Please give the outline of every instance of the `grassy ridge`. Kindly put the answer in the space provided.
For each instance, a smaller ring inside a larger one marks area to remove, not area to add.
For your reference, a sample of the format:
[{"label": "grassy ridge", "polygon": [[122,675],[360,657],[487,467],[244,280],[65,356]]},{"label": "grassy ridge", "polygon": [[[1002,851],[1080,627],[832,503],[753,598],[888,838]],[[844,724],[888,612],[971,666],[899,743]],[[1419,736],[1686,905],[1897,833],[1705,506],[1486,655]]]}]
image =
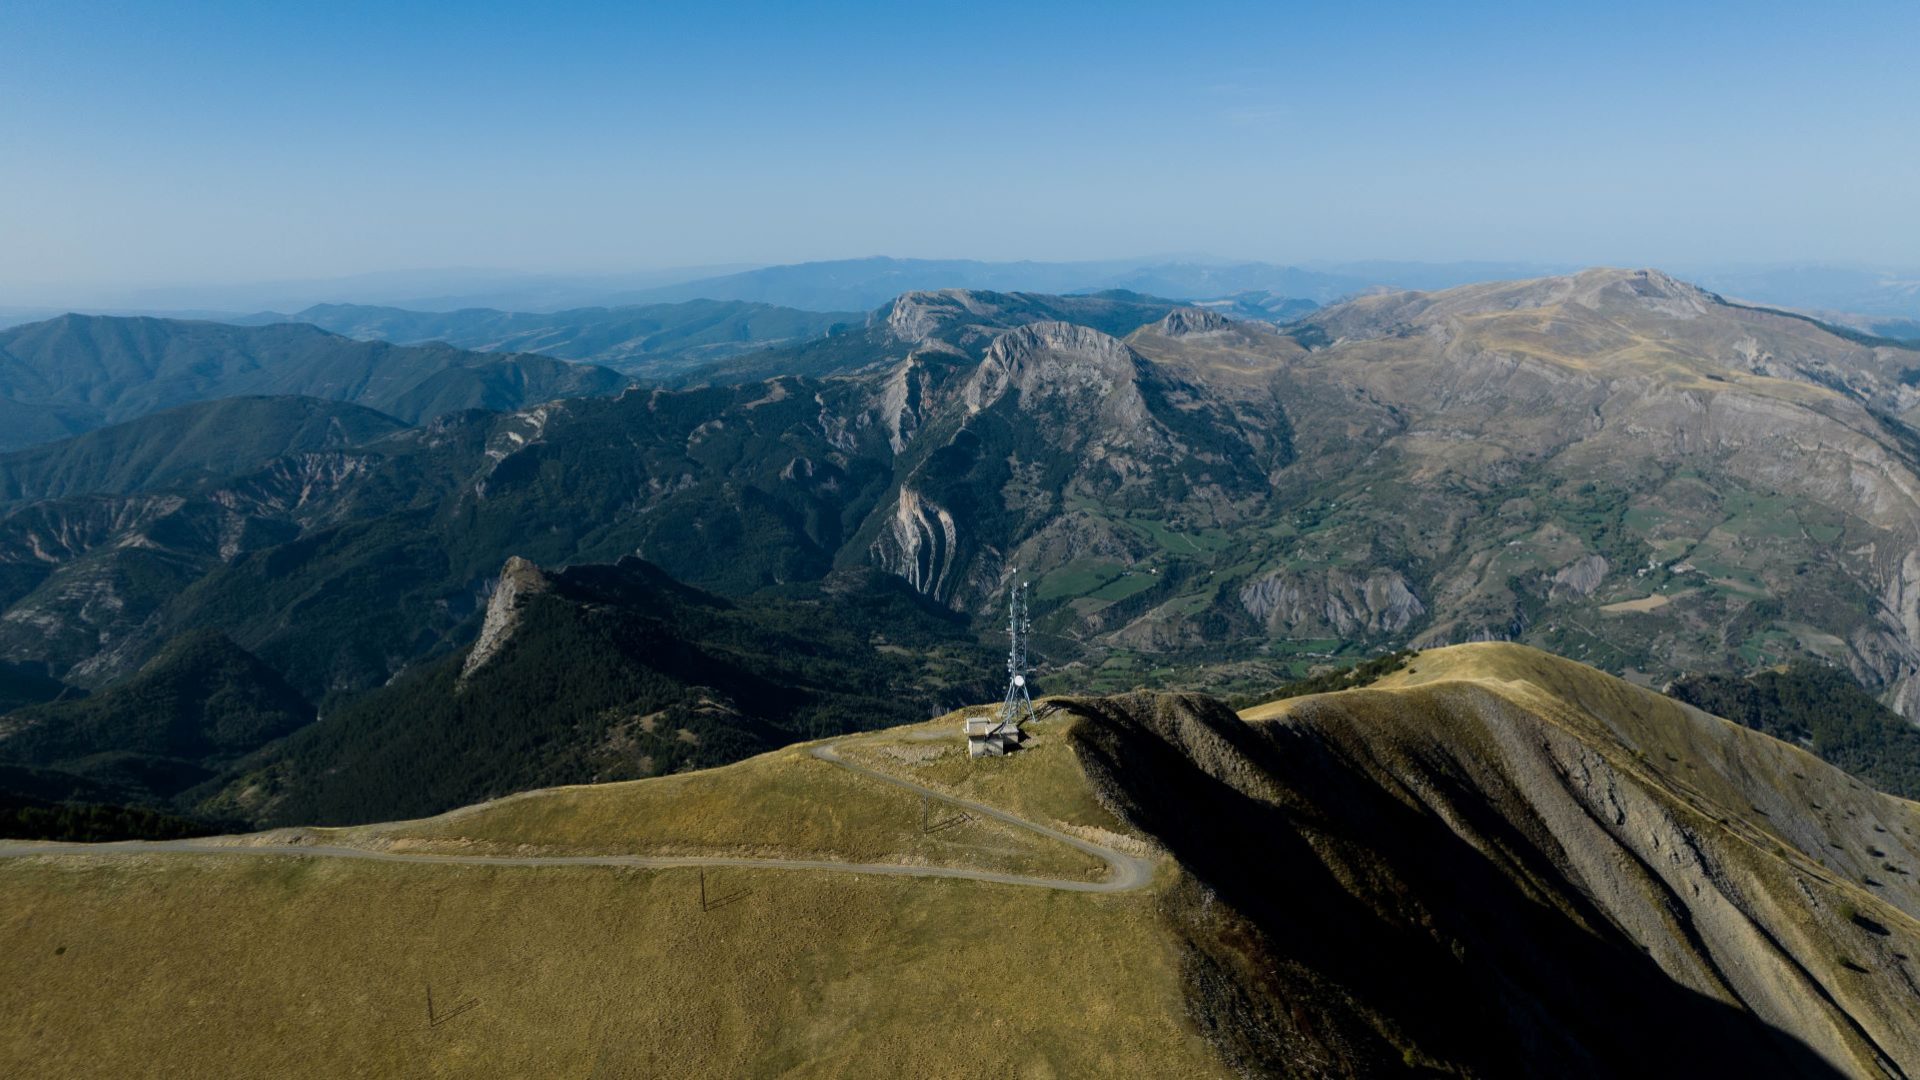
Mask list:
[{"label": "grassy ridge", "polygon": [[[411,850],[530,852],[577,854],[691,854],[957,865],[1020,874],[1098,880],[1107,872],[1101,860],[993,819],[979,817],[937,802],[928,807],[913,792],[873,781],[811,755],[805,747],[791,747],[721,768],[647,780],[545,790],[422,821],[344,831],[340,836],[350,842],[397,844]],[[944,751],[963,754],[956,725],[949,725]],[[847,746],[869,746],[877,736],[848,740]]]},{"label": "grassy ridge", "polygon": [[[1185,1016],[1177,943],[1165,936],[1154,889],[1099,895],[954,880],[724,868],[705,871],[710,905],[702,910],[699,871],[401,865],[320,858],[209,856],[0,861],[0,941],[13,976],[0,985],[0,1075],[434,1075],[480,1071],[495,1075],[852,1076],[1224,1076]],[[812,758],[796,748],[708,773],[539,793],[431,820],[316,834],[326,842],[472,850],[692,847],[1070,873],[1092,869],[1080,852],[995,822],[969,822],[924,834],[913,794]],[[1074,813],[1048,785],[1077,781],[1065,742],[1042,730],[1031,755],[976,763],[996,795]],[[891,732],[841,741],[936,750],[927,760],[949,761],[960,740],[952,723],[939,746]]]}]

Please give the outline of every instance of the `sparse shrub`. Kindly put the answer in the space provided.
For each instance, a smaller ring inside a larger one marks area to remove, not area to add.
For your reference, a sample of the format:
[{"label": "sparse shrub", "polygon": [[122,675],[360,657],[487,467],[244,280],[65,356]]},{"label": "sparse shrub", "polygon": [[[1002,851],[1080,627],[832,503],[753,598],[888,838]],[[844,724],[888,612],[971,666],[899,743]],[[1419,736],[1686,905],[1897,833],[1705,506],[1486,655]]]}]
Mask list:
[{"label": "sparse shrub", "polygon": [[1285,684],[1270,693],[1243,695],[1228,700],[1230,707],[1238,710],[1269,702],[1295,697],[1364,687],[1406,667],[1420,652],[1415,649],[1402,649],[1336,671],[1323,673]]}]

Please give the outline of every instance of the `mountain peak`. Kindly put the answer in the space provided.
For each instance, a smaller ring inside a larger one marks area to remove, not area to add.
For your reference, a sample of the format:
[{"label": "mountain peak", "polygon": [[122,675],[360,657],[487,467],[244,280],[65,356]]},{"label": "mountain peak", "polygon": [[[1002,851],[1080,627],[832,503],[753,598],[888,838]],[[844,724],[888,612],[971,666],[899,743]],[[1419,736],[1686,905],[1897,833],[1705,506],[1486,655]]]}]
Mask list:
[{"label": "mountain peak", "polygon": [[1024,402],[1050,397],[1081,397],[1104,398],[1119,387],[1132,385],[1137,375],[1136,357],[1130,348],[1114,337],[1087,327],[1059,321],[1034,322],[1006,332],[994,339],[964,393],[969,412],[977,412],[995,403],[1010,390],[1018,390]]},{"label": "mountain peak", "polygon": [[1000,313],[1000,305],[993,302],[994,294],[962,289],[908,291],[895,298],[884,310],[882,321],[889,332],[899,340],[912,343],[926,342],[952,323],[965,319],[990,320]]},{"label": "mountain peak", "polygon": [[1336,337],[1361,339],[1402,332],[1408,328],[1429,329],[1446,326],[1453,320],[1532,310],[1586,311],[1633,321],[1651,318],[1691,320],[1726,305],[1719,296],[1655,269],[1593,268],[1569,275],[1468,285],[1433,292],[1393,291],[1365,295],[1323,310],[1311,318]]},{"label": "mountain peak", "polygon": [[1721,302],[1718,296],[1657,269],[1621,269],[1603,268],[1581,272],[1563,280],[1571,284],[1570,299],[1598,308],[1610,302],[1636,302],[1667,314],[1685,316],[1703,313],[1711,306]]},{"label": "mountain peak", "polygon": [[519,622],[519,613],[529,598],[550,588],[551,582],[547,575],[533,562],[517,555],[506,560],[489,600],[481,631],[462,667],[461,680],[467,679],[497,655],[511,638]]},{"label": "mountain peak", "polygon": [[1168,337],[1181,337],[1218,332],[1231,327],[1231,320],[1211,310],[1195,307],[1182,307],[1170,312],[1159,324],[1159,332]]}]

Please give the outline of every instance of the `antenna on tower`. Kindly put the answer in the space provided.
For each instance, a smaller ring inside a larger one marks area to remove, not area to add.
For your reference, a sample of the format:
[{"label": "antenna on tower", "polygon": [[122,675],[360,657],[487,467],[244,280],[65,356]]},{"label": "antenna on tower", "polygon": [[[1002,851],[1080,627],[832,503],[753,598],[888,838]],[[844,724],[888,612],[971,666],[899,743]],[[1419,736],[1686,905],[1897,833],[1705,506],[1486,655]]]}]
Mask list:
[{"label": "antenna on tower", "polygon": [[1018,735],[1020,723],[1034,718],[1035,712],[1030,699],[1027,676],[1028,670],[1027,643],[1030,626],[1027,614],[1026,582],[1019,582],[1009,589],[1009,632],[1010,646],[1007,664],[1009,682],[1005,700],[1000,713],[1001,729]]},{"label": "antenna on tower", "polygon": [[1010,586],[1008,606],[1009,651],[1007,661],[1008,684],[1003,704],[995,714],[967,720],[964,725],[971,756],[1002,755],[1017,747],[1024,736],[1020,725],[1038,717],[1031,700],[1027,676],[1029,670],[1027,643],[1030,630],[1026,598],[1027,582],[1019,581]]}]

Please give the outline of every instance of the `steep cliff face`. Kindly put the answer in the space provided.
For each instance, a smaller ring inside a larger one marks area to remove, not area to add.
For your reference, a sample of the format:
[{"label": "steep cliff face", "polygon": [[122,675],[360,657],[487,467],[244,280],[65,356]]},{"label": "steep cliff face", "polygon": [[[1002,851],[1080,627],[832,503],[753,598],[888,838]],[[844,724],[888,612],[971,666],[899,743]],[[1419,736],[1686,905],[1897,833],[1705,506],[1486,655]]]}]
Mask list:
[{"label": "steep cliff face", "polygon": [[956,577],[959,537],[955,520],[947,510],[930,502],[910,488],[901,488],[894,505],[894,511],[872,548],[872,559],[877,566],[904,579],[918,591],[934,599],[944,601],[951,599],[957,583]]},{"label": "steep cliff face", "polygon": [[1036,323],[998,336],[960,392],[968,414],[978,414],[1013,394],[1020,411],[1069,422],[1074,427],[1051,434],[1069,445],[1077,442],[1100,443],[1152,438],[1158,433],[1146,425],[1150,417],[1139,387],[1140,373],[1138,357],[1119,340],[1090,329],[1064,322]]},{"label": "steep cliff face", "polygon": [[1270,442],[1240,426],[1230,402],[1195,380],[1161,369],[1118,339],[1088,326],[1042,320],[997,333],[976,362],[960,364],[921,351],[891,372],[878,398],[879,419],[906,475],[869,544],[873,561],[944,602],[968,611],[999,593],[1006,566],[1045,573],[1076,551],[1116,550],[1111,527],[1095,519],[1132,510],[1152,514],[1187,513],[1210,523],[1243,520],[1245,506],[1258,504],[1262,462],[1271,456]]},{"label": "steep cliff face", "polygon": [[992,326],[1002,321],[1003,309],[994,294],[952,289],[948,290],[910,292],[902,295],[882,310],[879,316],[887,332],[899,341],[911,345],[935,344],[949,349],[962,347],[970,341],[971,333],[963,332],[959,340],[942,340],[954,336],[951,332],[971,324]]},{"label": "steep cliff face", "polygon": [[1919,893],[1907,882],[1920,859],[1920,817],[1912,804],[1873,793],[1802,751],[1562,660],[1517,647],[1485,644],[1426,653],[1376,688],[1287,701],[1239,718],[1205,698],[1144,695],[1074,701],[1077,748],[1106,805],[1161,841],[1191,876],[1164,909],[1187,951],[1185,973],[1196,1013],[1233,1064],[1253,1075],[1375,1075],[1409,1068],[1482,1075],[1617,1075],[1621,1072],[1794,1075],[1906,1075],[1920,1069]]},{"label": "steep cliff face", "polygon": [[487,664],[511,639],[519,624],[520,615],[530,598],[550,589],[549,579],[535,564],[517,555],[508,559],[495,583],[488,602],[480,632],[462,665],[461,678],[463,682]]},{"label": "steep cliff face", "polygon": [[1170,312],[1156,327],[1157,331],[1164,336],[1176,338],[1216,333],[1227,329],[1232,325],[1230,320],[1216,312],[1201,308],[1187,307]]}]

